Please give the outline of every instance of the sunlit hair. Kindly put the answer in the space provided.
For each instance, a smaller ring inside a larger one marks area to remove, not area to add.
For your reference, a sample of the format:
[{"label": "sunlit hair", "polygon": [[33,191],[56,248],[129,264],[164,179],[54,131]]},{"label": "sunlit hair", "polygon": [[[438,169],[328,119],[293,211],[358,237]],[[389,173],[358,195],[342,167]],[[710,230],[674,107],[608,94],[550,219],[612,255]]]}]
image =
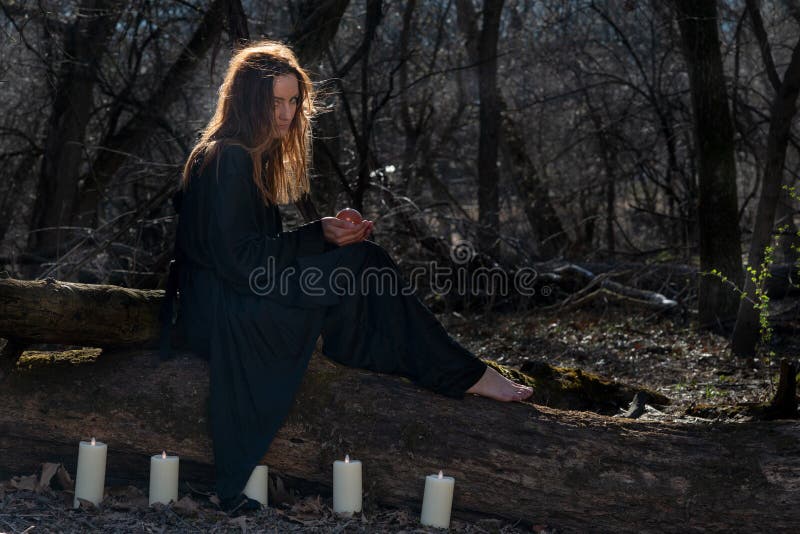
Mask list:
[{"label": "sunlit hair", "polygon": [[[221,85],[215,113],[203,131],[184,166],[181,184],[184,190],[188,185],[193,166],[198,156],[202,156],[198,174],[210,162],[215,160],[224,145],[239,144],[249,152],[253,163],[253,179],[266,203],[285,204],[296,201],[309,191],[308,164],[311,148],[311,117],[316,113],[314,88],[308,75],[299,65],[294,53],[285,45],[265,39],[235,51]],[[274,117],[274,77],[291,73],[298,79],[299,95],[297,110],[286,135],[282,137]]]}]

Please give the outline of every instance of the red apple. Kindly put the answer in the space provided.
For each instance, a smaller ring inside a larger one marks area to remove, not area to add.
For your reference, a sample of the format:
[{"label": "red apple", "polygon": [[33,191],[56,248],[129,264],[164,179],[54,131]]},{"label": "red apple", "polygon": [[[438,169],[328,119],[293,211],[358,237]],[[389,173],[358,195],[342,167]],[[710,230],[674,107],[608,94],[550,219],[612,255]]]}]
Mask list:
[{"label": "red apple", "polygon": [[336,217],[342,220],[346,220],[355,224],[360,224],[363,219],[360,213],[356,210],[348,207],[341,210],[336,214]]}]

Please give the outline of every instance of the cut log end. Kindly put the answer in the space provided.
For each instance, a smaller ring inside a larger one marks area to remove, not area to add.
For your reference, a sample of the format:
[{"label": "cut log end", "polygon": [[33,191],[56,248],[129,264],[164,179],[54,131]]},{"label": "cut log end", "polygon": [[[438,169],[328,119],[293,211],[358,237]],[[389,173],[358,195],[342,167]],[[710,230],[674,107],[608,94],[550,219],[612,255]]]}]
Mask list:
[{"label": "cut log end", "polygon": [[9,339],[0,339],[0,382],[2,382],[12,371],[16,366],[19,359],[27,346],[28,345],[14,338]]}]

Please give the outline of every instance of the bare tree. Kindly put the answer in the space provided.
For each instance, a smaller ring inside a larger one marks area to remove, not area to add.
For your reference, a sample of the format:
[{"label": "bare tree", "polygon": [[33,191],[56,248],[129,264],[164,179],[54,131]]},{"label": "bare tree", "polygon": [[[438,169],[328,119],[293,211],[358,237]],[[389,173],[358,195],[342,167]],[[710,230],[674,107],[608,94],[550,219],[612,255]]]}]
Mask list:
[{"label": "bare tree", "polygon": [[497,235],[499,231],[499,197],[498,193],[499,173],[497,162],[498,158],[498,139],[500,131],[500,101],[497,83],[497,56],[500,21],[504,0],[485,0],[483,5],[482,24],[478,44],[478,54],[479,64],[478,69],[480,102],[479,121],[478,166],[479,247],[486,252],[496,256],[498,248]]},{"label": "bare tree", "polygon": [[30,233],[29,248],[42,256],[49,257],[56,253],[59,247],[63,250],[70,240],[61,227],[72,224],[86,148],[85,143],[86,128],[95,106],[93,97],[99,62],[107,47],[119,12],[112,9],[117,3],[107,0],[83,0],[78,7],[78,14],[73,22],[66,28],[63,45],[63,57],[59,68],[49,120],[31,227],[36,230]]},{"label": "bare tree", "polygon": [[[748,267],[759,271],[765,256],[765,252],[771,241],[777,206],[784,177],[784,167],[793,121],[797,113],[797,101],[800,90],[800,39],[794,46],[790,62],[781,78],[777,72],[758,6],[754,0],[747,0],[747,11],[757,38],[769,79],[775,93],[770,110],[769,129],[765,156],[764,175],[748,257]],[[759,337],[759,312],[754,306],[756,295],[756,276],[748,274],[744,282],[744,292],[748,298],[741,299],[732,341],[732,352],[738,356],[753,357]]]},{"label": "bare tree", "polygon": [[205,54],[220,36],[228,7],[228,0],[213,0],[205,12],[191,37],[167,72],[145,101],[141,103],[127,122],[117,129],[110,130],[100,144],[101,148],[89,167],[90,171],[83,179],[83,185],[81,189],[81,217],[77,220],[95,226],[97,209],[102,192],[122,165],[150,138],[155,130],[166,126],[163,121],[164,115],[169,108],[181,95],[181,89],[188,80]]},{"label": "bare tree", "polygon": [[[743,278],[734,151],[733,124],[730,116],[720,49],[716,0],[676,0],[675,4],[685,58],[688,68],[694,115],[695,139],[699,162],[699,193],[698,214],[700,238],[700,265],[702,271],[709,272],[715,269],[735,283],[740,284]],[[729,328],[738,309],[739,297],[718,278],[710,275],[699,278],[698,306],[700,327],[722,330]]]},{"label": "bare tree", "polygon": [[[305,198],[295,203],[298,209],[307,221],[320,217],[320,212],[329,213],[335,208],[332,203],[335,199],[336,185],[340,183],[340,171],[337,158],[341,148],[341,142],[338,135],[340,126],[334,113],[324,112],[316,119],[312,151],[314,183],[310,198]],[[295,18],[296,22],[289,38],[301,64],[311,67],[325,57],[325,52],[334,40],[345,12],[349,5],[349,0],[307,0],[298,3]],[[322,86],[322,106],[328,106],[330,82]]]}]

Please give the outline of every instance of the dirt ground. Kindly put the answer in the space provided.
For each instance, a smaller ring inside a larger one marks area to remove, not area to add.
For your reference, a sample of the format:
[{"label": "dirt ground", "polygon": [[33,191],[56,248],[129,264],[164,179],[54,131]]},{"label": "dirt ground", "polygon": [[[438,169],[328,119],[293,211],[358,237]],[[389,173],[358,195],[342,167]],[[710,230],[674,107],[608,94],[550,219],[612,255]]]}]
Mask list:
[{"label": "dirt ground", "polygon": [[655,390],[671,398],[671,405],[657,409],[649,406],[641,419],[694,421],[698,418],[684,416],[686,409],[693,405],[719,405],[743,402],[763,402],[771,399],[777,387],[781,357],[797,364],[800,360],[800,338],[797,331],[775,332],[771,346],[761,350],[759,356],[753,360],[736,359],[729,354],[729,341],[723,336],[697,331],[689,324],[683,324],[680,318],[663,317],[657,314],[634,312],[611,306],[574,311],[561,318],[534,312],[463,317],[456,313],[441,318],[451,335],[480,357],[494,360],[517,369],[526,361],[540,360],[554,365],[579,368],[614,380]]},{"label": "dirt ground", "polygon": [[[684,411],[694,404],[720,404],[770,400],[777,385],[779,361],[783,356],[797,363],[800,345],[796,332],[776,332],[773,345],[752,361],[733,360],[728,354],[726,338],[696,331],[678,319],[601,306],[590,310],[574,311],[562,317],[531,312],[476,314],[451,313],[439,316],[450,334],[477,355],[518,369],[526,361],[538,360],[561,366],[578,367],[616,380],[654,389],[668,396],[673,404],[656,408],[649,406],[641,419],[705,423],[708,419],[687,416]],[[167,507],[147,507],[146,487],[107,485],[107,496],[99,509],[88,507],[71,509],[72,494],[61,487],[53,465],[43,473],[32,473],[0,482],[0,533],[109,531],[126,533],[217,532],[327,532],[344,533],[377,532],[438,532],[419,526],[419,509],[394,509],[372,506],[352,519],[333,516],[331,499],[317,495],[299,495],[282,503],[233,517],[224,513],[202,491],[181,492],[181,501]],[[453,519],[450,531],[464,533],[558,532],[558,525],[523,526],[496,519],[469,521]]]}]

